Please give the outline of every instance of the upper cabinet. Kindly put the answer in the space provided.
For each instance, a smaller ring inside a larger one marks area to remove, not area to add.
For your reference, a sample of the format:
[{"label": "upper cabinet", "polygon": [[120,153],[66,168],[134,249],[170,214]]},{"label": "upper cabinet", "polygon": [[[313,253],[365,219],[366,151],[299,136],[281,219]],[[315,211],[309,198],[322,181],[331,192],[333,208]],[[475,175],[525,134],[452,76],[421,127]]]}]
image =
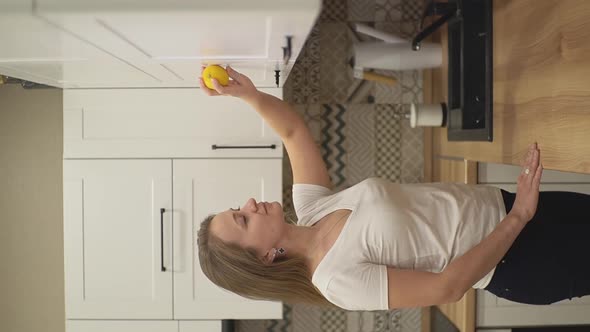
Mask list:
[{"label": "upper cabinet", "polygon": [[[142,1],[99,1],[37,0],[31,14],[25,23],[19,15],[2,14],[2,25],[7,25],[1,34],[2,40],[9,41],[0,53],[0,70],[9,75],[19,72],[42,83],[65,87],[196,87],[201,64],[228,64],[250,76],[258,87],[276,87],[275,70],[280,71],[279,84],[285,81],[320,10],[320,0],[281,2],[266,0],[244,1],[200,1],[178,0],[164,2],[152,0]],[[6,20],[21,20],[18,29],[25,32],[14,33],[14,24],[10,30]]]},{"label": "upper cabinet", "polygon": [[0,9],[4,14],[13,13],[23,13],[30,12],[33,7],[33,0],[3,0],[0,4]]}]

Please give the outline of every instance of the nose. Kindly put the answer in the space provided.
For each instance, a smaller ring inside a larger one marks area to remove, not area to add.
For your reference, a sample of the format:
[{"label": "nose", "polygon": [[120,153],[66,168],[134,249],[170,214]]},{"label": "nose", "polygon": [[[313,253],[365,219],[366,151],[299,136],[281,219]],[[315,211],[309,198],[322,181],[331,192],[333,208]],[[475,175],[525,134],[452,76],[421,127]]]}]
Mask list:
[{"label": "nose", "polygon": [[247,205],[251,207],[257,207],[256,200],[254,198],[250,198],[250,200],[249,198],[246,204]]}]

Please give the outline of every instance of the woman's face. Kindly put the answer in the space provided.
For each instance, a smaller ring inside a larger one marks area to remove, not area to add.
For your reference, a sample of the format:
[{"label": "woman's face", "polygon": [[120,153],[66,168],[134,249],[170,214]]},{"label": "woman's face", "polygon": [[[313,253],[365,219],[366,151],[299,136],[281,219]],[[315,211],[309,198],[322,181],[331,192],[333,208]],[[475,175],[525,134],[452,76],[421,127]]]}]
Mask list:
[{"label": "woman's face", "polygon": [[279,241],[283,235],[287,225],[284,221],[284,215],[282,207],[280,203],[276,202],[269,203],[265,202],[257,202],[251,197],[240,209],[231,209],[217,214],[213,219],[211,225],[211,232],[225,243],[230,243],[237,244],[243,248],[255,250],[259,258],[264,257],[272,248],[276,248]]}]

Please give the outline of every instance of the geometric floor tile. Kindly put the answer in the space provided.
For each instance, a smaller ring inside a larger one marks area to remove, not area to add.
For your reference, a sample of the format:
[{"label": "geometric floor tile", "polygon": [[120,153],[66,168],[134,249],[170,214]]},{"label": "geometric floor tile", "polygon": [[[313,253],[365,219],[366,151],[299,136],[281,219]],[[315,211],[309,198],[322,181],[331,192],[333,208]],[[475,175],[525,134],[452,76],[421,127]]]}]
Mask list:
[{"label": "geometric floor tile", "polygon": [[424,4],[425,0],[401,0],[401,21],[419,22],[423,13],[425,7]]},{"label": "geometric floor tile", "polygon": [[401,83],[402,90],[401,95],[401,103],[403,104],[418,103],[422,102],[423,98],[422,89],[422,70],[410,70],[406,71],[403,71]]},{"label": "geometric floor tile", "polygon": [[375,86],[375,96],[374,94],[376,104],[397,104],[401,102],[403,89],[402,86],[402,76],[404,72],[400,71],[382,70],[375,70],[375,73],[394,78],[398,81],[394,86],[382,83],[376,83]]},{"label": "geometric floor tile", "polygon": [[348,14],[348,20],[354,22],[370,22],[375,21],[375,17],[376,9],[375,11],[376,4],[376,0],[347,0]]},{"label": "geometric floor tile", "polygon": [[382,178],[389,179],[390,181],[399,183],[401,176],[401,141],[400,114],[396,112],[396,105],[384,104],[376,104],[375,134],[376,146],[376,175]]},{"label": "geometric floor tile", "polygon": [[288,78],[283,87],[284,95],[283,99],[288,102],[294,104],[314,104],[319,102],[320,90],[320,42],[319,27],[317,23],[315,24],[306,40],[302,49],[290,73]]},{"label": "geometric floor tile", "polygon": [[401,160],[402,164],[401,183],[418,183],[423,182],[424,158],[424,132],[422,127],[411,128],[408,118],[401,121]]},{"label": "geometric floor tile", "polygon": [[347,332],[347,325],[346,314],[344,310],[332,309],[326,309],[321,312],[320,325],[321,331],[328,332]]},{"label": "geometric floor tile", "polygon": [[321,121],[321,152],[333,185],[335,190],[343,189],[347,186],[346,177],[345,143],[347,139],[345,132],[346,123],[345,122],[345,107],[341,104],[322,104]]},{"label": "geometric floor tile", "polygon": [[375,168],[376,148],[375,133],[374,129],[375,125],[375,104],[348,104],[345,117],[346,124],[344,133],[346,138],[344,146],[346,157],[346,179],[348,185],[353,185],[362,181],[369,177],[376,176]]},{"label": "geometric floor tile", "polygon": [[319,22],[345,22],[348,16],[347,1],[343,0],[322,0],[322,8],[321,12],[319,16]]},{"label": "geometric floor tile", "polygon": [[376,13],[375,16],[375,20],[378,21],[397,22],[401,21],[402,15],[402,3],[401,5],[402,0],[376,0],[376,5],[375,9]]},{"label": "geometric floor tile", "polygon": [[352,69],[349,64],[349,60],[352,52],[352,44],[349,26],[345,23],[322,23],[319,28],[320,42],[320,103],[324,104],[329,103],[346,103],[350,87],[353,82],[353,78]]}]

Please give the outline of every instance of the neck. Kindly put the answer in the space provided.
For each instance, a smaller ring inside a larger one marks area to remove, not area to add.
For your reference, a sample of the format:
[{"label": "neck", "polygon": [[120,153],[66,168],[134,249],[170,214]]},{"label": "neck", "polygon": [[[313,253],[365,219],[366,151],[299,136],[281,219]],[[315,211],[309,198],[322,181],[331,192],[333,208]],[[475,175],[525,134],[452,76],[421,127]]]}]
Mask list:
[{"label": "neck", "polygon": [[286,251],[287,257],[301,257],[308,261],[309,259],[309,247],[315,243],[318,233],[319,228],[313,227],[292,225],[290,224],[287,228],[285,234],[279,242],[279,247],[283,247]]},{"label": "neck", "polygon": [[321,242],[344,217],[346,215],[346,211],[341,211],[343,212],[334,213],[327,215],[320,220],[336,219],[336,223],[327,223],[323,222],[316,226],[311,227],[307,226],[288,225],[287,230],[285,233],[284,239],[280,241],[281,245],[287,252],[287,256],[296,257],[303,257],[308,263],[312,263],[313,259],[317,257],[319,246]]}]

